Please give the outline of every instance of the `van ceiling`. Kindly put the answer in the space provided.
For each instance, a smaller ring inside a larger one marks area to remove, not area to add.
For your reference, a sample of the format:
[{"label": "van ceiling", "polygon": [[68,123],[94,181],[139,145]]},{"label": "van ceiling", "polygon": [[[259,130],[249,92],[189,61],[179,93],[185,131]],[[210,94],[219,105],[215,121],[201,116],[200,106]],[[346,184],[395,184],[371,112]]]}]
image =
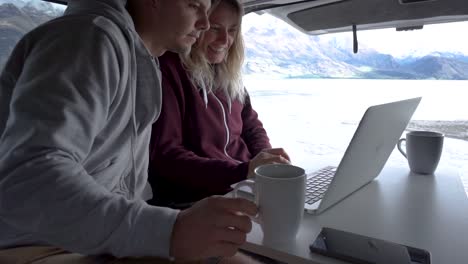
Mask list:
[{"label": "van ceiling", "polygon": [[[431,0],[427,1],[415,0],[348,0],[337,2],[332,4],[317,6],[313,6],[313,2],[309,3],[303,3],[279,7],[267,10],[265,11],[285,21],[304,32],[311,34],[320,34],[347,31],[352,31],[352,25],[357,25],[357,30],[361,30],[381,28],[416,28],[427,24],[442,23],[468,20],[468,0]],[[415,3],[404,3],[410,1]]]},{"label": "van ceiling", "polygon": [[285,6],[293,5],[294,4],[306,3],[307,8],[321,6],[337,2],[346,1],[350,0],[239,0],[242,2],[246,12],[247,13],[264,10]]}]

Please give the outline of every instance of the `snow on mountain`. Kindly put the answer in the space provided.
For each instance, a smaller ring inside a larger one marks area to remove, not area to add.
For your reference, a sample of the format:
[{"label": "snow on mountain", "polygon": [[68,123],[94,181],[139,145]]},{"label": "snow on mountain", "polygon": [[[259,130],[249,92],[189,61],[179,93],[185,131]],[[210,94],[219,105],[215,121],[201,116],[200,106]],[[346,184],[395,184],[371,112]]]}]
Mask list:
[{"label": "snow on mountain", "polygon": [[63,8],[57,7],[60,5],[50,3],[50,2],[35,0],[33,0],[28,2],[22,7],[25,9],[38,10],[46,14],[47,15],[54,16],[54,17],[62,14],[64,10],[64,6]]},{"label": "snow on mountain", "polygon": [[[353,41],[351,33],[343,33],[315,36],[307,35],[284,22],[267,14],[261,15],[253,13],[244,17],[242,28],[246,49],[245,63],[243,70],[245,74],[283,78],[382,78],[425,79],[431,78],[442,79],[468,79],[468,55],[464,53],[462,48],[457,50],[456,42],[448,51],[439,45],[431,47],[427,45],[417,46],[413,51],[410,45],[405,46],[405,53],[410,55],[400,57],[383,51],[381,42],[400,45],[407,40],[396,37],[390,32],[375,31],[373,35],[378,37],[379,42],[375,42],[367,32],[358,33],[359,43],[359,50],[358,54],[353,54]],[[36,26],[62,14],[64,6],[37,0],[0,0],[0,32],[3,39],[0,45],[0,67],[5,60],[20,37]],[[456,35],[461,36],[460,32],[454,31]]]},{"label": "snow on mountain", "polygon": [[[353,44],[352,33],[343,33],[314,36],[305,34],[294,28],[283,21],[269,15],[248,14],[243,21],[243,33],[246,49],[246,56],[243,73],[253,75],[267,75],[279,77],[346,78],[402,78],[406,79],[429,78],[447,78],[468,79],[468,72],[463,73],[466,68],[464,63],[468,61],[468,56],[461,53],[445,52],[443,48],[438,50],[434,48],[428,52],[420,52],[416,49],[407,56],[402,58],[378,51],[380,47],[374,41],[367,45],[368,38],[362,38],[367,41],[359,41],[359,50],[358,54],[353,54]],[[423,67],[415,62],[424,58],[431,63],[432,67]],[[427,55],[443,57],[447,60],[426,59]],[[401,41],[387,37],[386,42]],[[435,70],[439,64],[439,71]],[[412,66],[402,67],[409,64]]]},{"label": "snow on mountain", "polygon": [[15,5],[20,8],[24,7],[29,1],[30,0],[0,0],[0,5],[7,3],[10,3]]},{"label": "snow on mountain", "polygon": [[51,16],[56,16],[62,14],[66,6],[62,5],[39,0],[0,0],[0,5],[7,3],[13,4],[19,8],[21,9],[24,8],[30,9],[34,9]]}]

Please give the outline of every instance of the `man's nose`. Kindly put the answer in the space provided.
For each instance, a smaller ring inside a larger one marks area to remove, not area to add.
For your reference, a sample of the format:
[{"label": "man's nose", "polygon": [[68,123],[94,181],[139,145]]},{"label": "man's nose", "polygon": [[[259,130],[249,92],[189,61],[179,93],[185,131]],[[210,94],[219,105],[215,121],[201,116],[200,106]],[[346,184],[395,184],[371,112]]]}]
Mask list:
[{"label": "man's nose", "polygon": [[210,25],[207,13],[203,13],[203,14],[197,22],[196,25],[196,29],[203,31],[205,31],[209,29],[210,27]]}]

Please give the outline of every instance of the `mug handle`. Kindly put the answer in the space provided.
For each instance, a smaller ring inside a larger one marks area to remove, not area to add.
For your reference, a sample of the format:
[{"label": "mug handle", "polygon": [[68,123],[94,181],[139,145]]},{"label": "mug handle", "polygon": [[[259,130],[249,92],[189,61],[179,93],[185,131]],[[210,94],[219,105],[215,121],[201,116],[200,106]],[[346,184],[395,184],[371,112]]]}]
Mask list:
[{"label": "mug handle", "polygon": [[249,187],[252,191],[252,193],[255,197],[255,182],[252,180],[247,180],[240,182],[235,185],[233,189],[233,197],[236,198],[238,197],[238,192],[241,187],[245,186]]},{"label": "mug handle", "polygon": [[[238,198],[238,194],[237,193],[241,187],[245,186],[249,187],[252,191],[253,196],[256,197],[255,188],[255,181],[249,179],[238,183],[234,186],[233,191],[233,196],[234,198]],[[259,222],[259,215],[257,212],[257,215],[253,216],[251,216],[254,221]],[[255,198],[254,200],[255,204],[258,206],[259,206]]]},{"label": "mug handle", "polygon": [[402,139],[399,139],[397,146],[398,149],[403,156],[407,159],[407,155],[405,151],[403,150],[402,146],[401,146],[404,141],[406,145],[406,139],[404,138],[400,138]]}]

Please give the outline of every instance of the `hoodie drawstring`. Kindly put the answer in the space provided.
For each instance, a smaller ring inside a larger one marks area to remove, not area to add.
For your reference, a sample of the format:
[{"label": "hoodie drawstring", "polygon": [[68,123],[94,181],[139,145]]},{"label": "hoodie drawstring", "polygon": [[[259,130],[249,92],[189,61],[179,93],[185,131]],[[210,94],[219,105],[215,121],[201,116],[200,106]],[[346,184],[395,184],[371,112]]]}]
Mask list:
[{"label": "hoodie drawstring", "polygon": [[205,108],[207,109],[208,99],[207,95],[206,86],[204,82],[202,82],[202,87],[201,87],[203,94],[203,99],[205,104]]}]

